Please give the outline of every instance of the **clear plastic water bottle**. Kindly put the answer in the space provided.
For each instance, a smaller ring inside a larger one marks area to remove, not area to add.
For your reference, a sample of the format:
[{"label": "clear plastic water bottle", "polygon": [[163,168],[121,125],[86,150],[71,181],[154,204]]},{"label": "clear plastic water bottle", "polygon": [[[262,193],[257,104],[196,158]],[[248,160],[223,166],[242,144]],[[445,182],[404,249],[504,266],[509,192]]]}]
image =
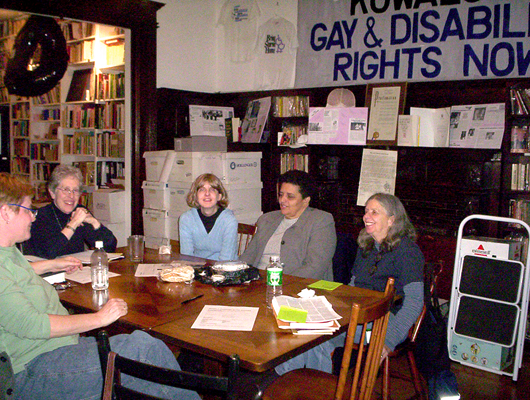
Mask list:
[{"label": "clear plastic water bottle", "polygon": [[108,270],[109,272],[108,262],[108,258],[106,253],[103,248],[103,241],[96,241],[95,246],[96,248],[91,256],[91,272],[92,288],[95,290],[104,290],[108,289],[109,285]]},{"label": "clear plastic water bottle", "polygon": [[272,308],[272,300],[274,297],[282,295],[283,271],[283,266],[280,262],[280,258],[277,256],[271,256],[270,261],[266,268],[267,275],[267,279],[266,300],[267,308]]}]

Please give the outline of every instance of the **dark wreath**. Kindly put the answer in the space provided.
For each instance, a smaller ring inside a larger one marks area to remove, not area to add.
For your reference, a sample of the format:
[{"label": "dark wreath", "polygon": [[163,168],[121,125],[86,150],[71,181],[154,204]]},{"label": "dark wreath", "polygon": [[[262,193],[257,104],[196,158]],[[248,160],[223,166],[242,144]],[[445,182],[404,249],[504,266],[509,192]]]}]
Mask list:
[{"label": "dark wreath", "polygon": [[[69,57],[66,46],[66,41],[59,25],[53,18],[38,16],[30,16],[16,37],[13,57],[8,60],[4,83],[10,94],[30,97],[39,96],[48,92],[61,80],[67,68]],[[37,50],[40,44],[40,57],[38,64],[30,66]]]}]

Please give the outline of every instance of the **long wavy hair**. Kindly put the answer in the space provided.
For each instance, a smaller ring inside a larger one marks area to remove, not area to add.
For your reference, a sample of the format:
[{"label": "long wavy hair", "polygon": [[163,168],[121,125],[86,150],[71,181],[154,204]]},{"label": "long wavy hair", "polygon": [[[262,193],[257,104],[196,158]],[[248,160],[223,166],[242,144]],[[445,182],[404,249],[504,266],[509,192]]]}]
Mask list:
[{"label": "long wavy hair", "polygon": [[[386,252],[391,251],[399,246],[403,238],[407,237],[415,242],[417,235],[416,230],[412,224],[402,203],[396,196],[384,193],[376,193],[369,198],[365,204],[372,200],[376,200],[383,208],[389,217],[394,216],[394,221],[390,227],[386,237],[383,240],[381,244],[381,251]],[[372,250],[375,245],[375,240],[368,234],[365,228],[360,231],[357,242],[362,251],[364,257]]]}]

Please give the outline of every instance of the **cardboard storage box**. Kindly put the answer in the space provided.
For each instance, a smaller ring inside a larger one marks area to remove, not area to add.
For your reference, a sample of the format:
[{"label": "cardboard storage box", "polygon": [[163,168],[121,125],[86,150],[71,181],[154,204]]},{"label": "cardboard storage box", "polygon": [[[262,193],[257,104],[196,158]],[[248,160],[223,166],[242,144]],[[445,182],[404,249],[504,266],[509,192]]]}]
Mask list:
[{"label": "cardboard storage box", "polygon": [[239,223],[243,223],[251,225],[255,225],[258,219],[263,213],[260,210],[259,212],[243,213],[239,214],[235,212],[235,217]]},{"label": "cardboard storage box", "polygon": [[163,210],[151,209],[144,208],[142,212],[144,228],[144,236],[156,237],[169,238],[169,224],[170,222],[167,210]]},{"label": "cardboard storage box", "polygon": [[507,260],[521,261],[526,262],[522,258],[522,254],[524,246],[523,242],[514,240],[484,237],[472,236],[468,236],[461,239],[460,255],[462,259],[466,255],[482,256]]},{"label": "cardboard storage box", "polygon": [[167,210],[169,207],[169,194],[168,183],[162,182],[158,182],[144,181],[142,185],[144,202],[144,208],[155,209]]},{"label": "cardboard storage box", "polygon": [[103,220],[114,223],[123,222],[125,221],[125,210],[123,206],[125,203],[125,191],[116,189],[98,189],[92,193],[92,209],[95,217],[99,220]]},{"label": "cardboard storage box", "polygon": [[175,152],[171,150],[165,150],[161,151],[152,151],[144,152],[143,158],[145,159],[146,173],[146,180],[156,182],[160,181],[164,170],[165,165],[170,162]]},{"label": "cardboard storage box", "polygon": [[192,137],[178,138],[174,138],[174,150],[178,152],[207,152],[211,151],[226,152],[227,150],[227,140],[226,136],[190,136]]},{"label": "cardboard storage box", "polygon": [[174,212],[181,213],[190,209],[187,203],[186,198],[189,192],[191,186],[190,182],[168,182],[169,200],[169,207],[170,215],[173,215]]},{"label": "cardboard storage box", "polygon": [[117,240],[117,247],[127,247],[128,245],[127,239],[129,235],[126,231],[126,222],[121,222],[115,223],[108,221],[99,219],[99,221],[113,233]]},{"label": "cardboard storage box", "polygon": [[177,240],[178,242],[179,238],[179,221],[180,215],[183,213],[171,213],[170,211],[169,216],[169,235],[170,239]]},{"label": "cardboard storage box", "polygon": [[221,179],[223,168],[221,154],[226,154],[219,152],[176,152],[176,156],[172,164],[168,179],[169,182],[192,182],[200,175],[204,173],[212,173]]},{"label": "cardboard storage box", "polygon": [[247,182],[261,182],[261,164],[262,152],[230,152],[230,153],[221,153],[222,163],[222,174],[217,176],[224,182],[229,184]]},{"label": "cardboard storage box", "polygon": [[238,214],[261,213],[262,207],[261,199],[262,199],[261,193],[263,185],[262,182],[245,182],[247,183],[231,184],[224,184],[225,188],[227,191],[229,202],[228,208],[232,210],[234,214]]}]

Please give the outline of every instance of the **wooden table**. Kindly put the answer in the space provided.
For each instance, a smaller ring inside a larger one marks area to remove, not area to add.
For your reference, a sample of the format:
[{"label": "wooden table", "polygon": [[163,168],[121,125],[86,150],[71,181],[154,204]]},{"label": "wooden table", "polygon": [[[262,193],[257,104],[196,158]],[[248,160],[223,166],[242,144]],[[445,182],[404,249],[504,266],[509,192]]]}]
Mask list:
[{"label": "wooden table", "polygon": [[[129,328],[144,329],[167,343],[191,350],[223,364],[229,355],[236,354],[240,356],[242,368],[257,372],[264,372],[297,355],[331,338],[330,335],[308,335],[296,336],[289,332],[278,328],[272,312],[265,307],[265,281],[263,273],[260,280],[237,286],[214,287],[196,281],[190,284],[160,282],[157,278],[134,278],[136,266],[125,259],[110,262],[110,270],[122,274],[110,280],[109,297],[120,297],[128,302],[129,313],[117,322]],[[216,305],[260,307],[252,332],[243,332],[190,329],[204,305]],[[336,334],[346,330],[350,318],[351,306],[354,301],[362,306],[376,301],[372,291],[343,285],[331,292],[317,290],[317,295],[325,295],[332,304],[336,312],[343,317],[340,321],[342,327]],[[98,310],[97,299],[93,299],[93,291],[89,283],[65,290],[60,296],[65,305],[81,312]],[[316,280],[284,275],[283,293],[287,295],[295,295]],[[169,262],[168,258],[163,260],[148,249],[145,262]],[[172,259],[198,260],[192,257],[172,255]],[[182,301],[193,297],[202,294],[201,298],[182,305]]]}]

